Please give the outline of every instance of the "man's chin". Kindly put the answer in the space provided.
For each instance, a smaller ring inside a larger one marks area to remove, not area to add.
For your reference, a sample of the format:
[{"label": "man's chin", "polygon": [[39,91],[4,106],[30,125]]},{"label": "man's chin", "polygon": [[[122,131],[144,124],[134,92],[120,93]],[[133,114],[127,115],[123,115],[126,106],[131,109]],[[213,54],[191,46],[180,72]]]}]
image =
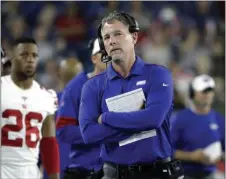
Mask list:
[{"label": "man's chin", "polygon": [[35,76],[35,72],[27,72],[25,75],[29,78],[33,78]]},{"label": "man's chin", "polygon": [[113,57],[112,55],[112,60],[116,63],[118,63],[122,61],[122,59],[121,55],[114,55]]},{"label": "man's chin", "polygon": [[204,107],[211,106],[211,103],[207,102],[199,102],[195,101],[195,104],[200,107]]}]

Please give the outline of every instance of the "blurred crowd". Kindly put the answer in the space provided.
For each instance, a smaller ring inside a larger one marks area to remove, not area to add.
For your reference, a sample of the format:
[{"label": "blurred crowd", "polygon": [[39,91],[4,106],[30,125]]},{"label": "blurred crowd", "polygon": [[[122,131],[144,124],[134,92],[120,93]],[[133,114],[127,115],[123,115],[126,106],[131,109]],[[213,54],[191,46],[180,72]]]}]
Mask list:
[{"label": "blurred crowd", "polygon": [[178,110],[189,104],[187,96],[188,86],[191,79],[196,75],[205,73],[213,76],[216,81],[216,99],[213,107],[224,114],[225,84],[225,49],[225,14],[224,10],[225,6],[224,1],[220,2],[202,1],[196,2],[192,1],[180,2],[167,2],[115,1],[103,1],[99,2],[85,1],[66,2],[60,1],[42,1],[38,2],[20,1],[5,1],[1,3],[1,42],[7,53],[10,53],[11,41],[22,36],[33,36],[36,40],[40,49],[38,71],[36,76],[38,81],[47,88],[52,88],[57,91],[61,90],[59,70],[63,60],[74,60],[81,63],[84,70],[89,72],[93,69],[90,57],[90,53],[87,47],[89,40],[96,37],[98,25],[103,17],[110,12],[115,10],[128,12],[136,18],[140,26],[139,40],[136,46],[137,55],[141,56],[146,62],[160,64],[169,68],[173,72],[175,87],[175,109]]}]

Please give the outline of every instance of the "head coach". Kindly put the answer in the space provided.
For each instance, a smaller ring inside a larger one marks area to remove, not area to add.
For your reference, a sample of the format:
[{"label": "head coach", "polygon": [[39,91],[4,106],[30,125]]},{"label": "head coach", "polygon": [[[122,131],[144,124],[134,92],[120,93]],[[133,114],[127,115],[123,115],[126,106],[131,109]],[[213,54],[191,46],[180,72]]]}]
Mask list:
[{"label": "head coach", "polygon": [[[139,57],[135,55],[135,47],[138,37],[139,27],[138,23],[133,17],[126,13],[122,12],[113,12],[103,18],[98,30],[98,36],[101,50],[103,51],[103,62],[111,62],[106,71],[92,78],[84,85],[81,98],[79,118],[80,128],[83,138],[86,143],[101,143],[101,156],[104,162],[103,170],[104,174],[103,179],[152,179],[156,178],[163,179],[174,179],[183,177],[179,161],[172,160],[173,150],[170,137],[169,120],[173,107],[173,80],[170,71],[164,67],[152,64],[147,64]],[[140,110],[131,112],[115,112],[109,111],[105,101],[108,98],[138,89],[142,89],[146,100],[143,106]],[[139,133],[139,137],[134,137],[134,141],[120,147],[119,142]],[[152,132],[152,136],[146,131]]]}]

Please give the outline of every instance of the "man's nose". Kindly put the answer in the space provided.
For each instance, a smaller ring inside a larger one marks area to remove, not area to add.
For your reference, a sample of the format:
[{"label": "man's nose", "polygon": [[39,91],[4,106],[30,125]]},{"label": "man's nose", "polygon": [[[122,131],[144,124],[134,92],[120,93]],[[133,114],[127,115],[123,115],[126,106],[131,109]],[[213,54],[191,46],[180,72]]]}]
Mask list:
[{"label": "man's nose", "polygon": [[29,55],[26,60],[26,61],[30,63],[34,63],[35,59],[32,55]]},{"label": "man's nose", "polygon": [[116,43],[116,38],[113,36],[111,36],[110,39],[110,45],[112,45]]}]

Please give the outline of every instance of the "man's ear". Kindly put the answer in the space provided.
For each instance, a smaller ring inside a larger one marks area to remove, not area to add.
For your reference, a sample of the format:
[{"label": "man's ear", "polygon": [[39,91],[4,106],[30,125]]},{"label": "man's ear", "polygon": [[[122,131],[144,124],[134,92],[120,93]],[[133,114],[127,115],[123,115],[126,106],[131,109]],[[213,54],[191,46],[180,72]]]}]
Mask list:
[{"label": "man's ear", "polygon": [[131,34],[133,39],[133,43],[136,44],[138,39],[138,34],[139,33],[135,32]]}]

